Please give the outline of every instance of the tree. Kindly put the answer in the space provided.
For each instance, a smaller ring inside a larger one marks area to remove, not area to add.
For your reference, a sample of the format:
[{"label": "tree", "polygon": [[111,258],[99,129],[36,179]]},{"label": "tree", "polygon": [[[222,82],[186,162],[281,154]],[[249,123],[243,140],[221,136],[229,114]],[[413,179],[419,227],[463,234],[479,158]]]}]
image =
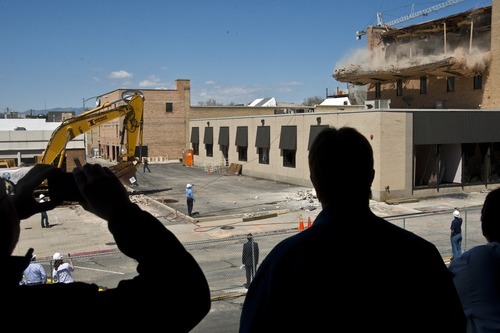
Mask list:
[{"label": "tree", "polygon": [[316,97],[309,97],[305,99],[304,98],[303,105],[309,106],[312,106],[317,105],[322,103],[324,99],[318,96],[314,96]]},{"label": "tree", "polygon": [[201,106],[223,106],[223,104],[221,103],[216,103],[218,102],[214,99],[208,99],[208,100],[204,102],[202,101],[198,102],[198,105]]}]

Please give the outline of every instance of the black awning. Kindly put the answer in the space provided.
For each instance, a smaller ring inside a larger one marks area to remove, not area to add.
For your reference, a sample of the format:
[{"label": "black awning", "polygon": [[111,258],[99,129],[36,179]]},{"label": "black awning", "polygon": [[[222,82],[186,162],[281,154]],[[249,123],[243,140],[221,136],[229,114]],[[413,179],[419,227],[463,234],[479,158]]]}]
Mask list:
[{"label": "black awning", "polygon": [[191,138],[190,142],[193,143],[199,144],[199,127],[192,127],[191,132]]},{"label": "black awning", "polygon": [[213,127],[205,127],[204,138],[204,144],[213,144]]},{"label": "black awning", "polygon": [[270,126],[258,126],[257,129],[256,140],[255,147],[260,148],[270,148]]},{"label": "black awning", "polygon": [[311,125],[310,129],[308,146],[308,150],[310,150],[310,148],[314,140],[319,133],[324,129],[330,127],[327,125]]},{"label": "black awning", "polygon": [[279,145],[279,149],[292,150],[296,150],[297,146],[297,126],[282,126],[281,131],[280,141]]},{"label": "black awning", "polygon": [[238,147],[248,147],[248,127],[246,126],[239,126],[237,127],[235,145]]},{"label": "black awning", "polygon": [[498,128],[500,121],[500,112],[496,111],[458,111],[454,112],[426,111],[413,112],[413,139],[414,145],[437,144],[474,143],[496,142],[500,142],[500,132]]},{"label": "black awning", "polygon": [[223,146],[229,146],[229,127],[220,127],[219,132],[218,145]]}]

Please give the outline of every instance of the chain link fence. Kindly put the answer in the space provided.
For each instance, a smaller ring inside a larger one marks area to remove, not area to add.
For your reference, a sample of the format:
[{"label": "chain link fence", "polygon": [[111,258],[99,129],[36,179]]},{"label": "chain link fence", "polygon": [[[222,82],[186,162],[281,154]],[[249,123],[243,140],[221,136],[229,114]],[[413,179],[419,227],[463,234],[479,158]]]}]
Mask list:
[{"label": "chain link fence", "polygon": [[[213,299],[246,293],[244,286],[246,282],[245,270],[242,266],[242,255],[243,245],[247,240],[245,235],[237,237],[199,242],[185,243],[184,245],[200,265],[208,281]],[[137,275],[136,270],[136,262],[117,251],[112,251],[80,256],[71,256],[75,267],[73,274],[75,281],[94,283],[103,289],[117,287],[119,280],[130,279]],[[436,245],[445,262],[451,257],[450,228],[452,217],[451,211],[427,213],[385,218],[389,221],[422,237]],[[486,242],[481,232],[480,217],[480,207],[461,209],[463,221],[462,230],[463,236],[462,251]],[[254,241],[258,243],[260,255],[260,263],[278,242],[299,232],[298,228],[294,230],[259,234],[253,234]],[[45,267],[49,279],[52,275],[51,260],[37,261]]]}]

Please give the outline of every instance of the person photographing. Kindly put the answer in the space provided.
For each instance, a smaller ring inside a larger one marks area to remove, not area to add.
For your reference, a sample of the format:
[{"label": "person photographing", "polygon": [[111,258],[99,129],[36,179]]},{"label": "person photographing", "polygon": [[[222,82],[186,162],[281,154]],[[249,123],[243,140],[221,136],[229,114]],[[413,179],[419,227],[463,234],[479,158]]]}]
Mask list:
[{"label": "person photographing", "polygon": [[72,275],[74,268],[72,260],[70,255],[68,252],[68,262],[63,262],[63,256],[59,252],[55,252],[53,256],[53,265],[52,276],[54,283],[73,283],[74,279]]},{"label": "person photographing", "polygon": [[[73,170],[72,175],[82,199],[79,204],[88,211],[105,220],[118,249],[137,263],[136,276],[118,281],[116,287],[100,291],[97,284],[80,282],[47,284],[31,286],[19,285],[24,269],[29,265],[34,249],[29,247],[25,256],[13,256],[19,240],[22,221],[44,210],[49,211],[63,202],[53,197],[43,203],[35,201],[35,192],[42,182],[58,171],[53,165],[36,164],[16,185],[14,194],[8,194],[5,181],[0,180],[0,263],[3,268],[0,277],[0,289],[3,293],[3,308],[4,328],[23,325],[29,316],[29,322],[40,322],[47,319],[46,311],[31,311],[28,315],[22,310],[28,304],[37,304],[44,300],[70,300],[72,305],[67,308],[66,316],[78,316],[86,319],[79,322],[79,329],[93,330],[128,331],[132,327],[139,327],[149,332],[161,327],[170,332],[189,332],[207,315],[211,306],[210,290],[205,275],[194,258],[176,237],[161,221],[131,201],[126,189],[111,170],[98,164],[88,163]],[[169,254],[169,265],[157,265],[165,259],[165,253]],[[162,282],[158,284],[158,276],[162,276]]]}]

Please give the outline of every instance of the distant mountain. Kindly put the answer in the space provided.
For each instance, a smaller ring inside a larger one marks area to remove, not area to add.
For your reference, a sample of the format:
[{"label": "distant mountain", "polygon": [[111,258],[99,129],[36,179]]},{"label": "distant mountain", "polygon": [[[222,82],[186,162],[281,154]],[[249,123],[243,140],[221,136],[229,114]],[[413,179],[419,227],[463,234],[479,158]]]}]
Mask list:
[{"label": "distant mountain", "polygon": [[83,108],[77,108],[71,107],[67,108],[57,107],[59,108],[55,108],[43,110],[30,110],[23,112],[19,112],[19,115],[27,115],[34,116],[43,115],[47,115],[49,111],[50,112],[74,112],[75,114],[76,115],[82,113]]},{"label": "distant mountain", "polygon": [[59,107],[60,108],[55,108],[43,110],[30,110],[22,112],[0,112],[0,119],[15,118],[47,118],[48,113],[50,112],[53,114],[69,112],[74,113],[74,115],[82,114],[82,108],[75,108],[71,107],[67,108],[63,108]]}]

